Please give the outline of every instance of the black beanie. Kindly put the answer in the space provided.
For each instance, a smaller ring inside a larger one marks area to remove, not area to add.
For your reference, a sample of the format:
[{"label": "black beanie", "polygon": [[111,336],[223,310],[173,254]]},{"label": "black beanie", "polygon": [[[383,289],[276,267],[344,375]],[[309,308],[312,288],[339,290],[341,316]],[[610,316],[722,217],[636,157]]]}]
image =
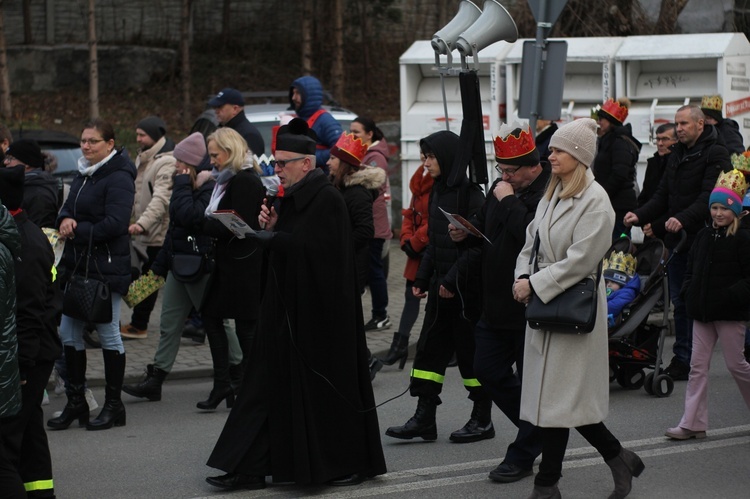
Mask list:
[{"label": "black beanie", "polygon": [[155,141],[157,141],[166,135],[166,124],[161,118],[154,116],[150,116],[138,122],[136,128],[143,130],[147,134]]},{"label": "black beanie", "polygon": [[0,168],[0,202],[10,210],[16,210],[20,208],[23,201],[24,184],[25,174],[25,169],[23,165],[18,165],[13,167]]},{"label": "black beanie", "polygon": [[33,168],[44,169],[44,159],[40,147],[36,141],[29,139],[20,139],[11,143],[6,152],[6,156],[11,156],[17,159],[23,164]]}]

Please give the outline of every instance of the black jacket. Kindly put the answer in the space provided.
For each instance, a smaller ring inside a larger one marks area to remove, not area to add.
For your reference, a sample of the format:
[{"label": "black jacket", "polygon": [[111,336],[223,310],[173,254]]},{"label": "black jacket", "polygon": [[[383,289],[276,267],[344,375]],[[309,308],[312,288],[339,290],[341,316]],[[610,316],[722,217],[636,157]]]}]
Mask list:
[{"label": "black jacket", "polygon": [[112,292],[126,295],[131,279],[130,238],[128,229],[134,201],[136,171],[134,166],[121,150],[90,176],[76,175],[72,182],[69,195],[58,216],[56,229],[64,218],[73,218],[77,223],[74,238],[66,243],[62,259],[65,269],[72,270],[80,263],[76,272],[83,275],[85,263],[81,258],[87,251],[89,240],[93,230],[93,259],[89,271],[97,275],[96,267],[109,284]]},{"label": "black jacket", "polygon": [[655,193],[645,205],[633,211],[638,217],[640,226],[651,222],[655,236],[664,240],[667,247],[674,248],[680,236],[666,231],[664,224],[668,218],[675,217],[681,222],[688,236],[686,250],[690,247],[698,231],[707,225],[710,217],[708,201],[720,172],[732,170],[731,162],[728,151],[721,141],[715,127],[705,124],[705,128],[693,147],[687,148],[681,141],[675,144],[669,158],[665,172]]},{"label": "black jacket", "polygon": [[467,281],[458,283],[458,259],[468,258],[467,251],[479,252],[479,248],[472,248],[466,240],[456,244],[451,240],[448,230],[448,220],[439,209],[452,214],[458,214],[468,219],[483,205],[484,196],[479,186],[471,183],[466,175],[456,177],[460,180],[456,186],[448,186],[447,181],[451,174],[454,159],[459,146],[459,137],[452,132],[440,131],[422,139],[434,153],[441,169],[441,175],[435,179],[430,197],[428,233],[429,243],[423,255],[414,285],[424,291],[429,289],[431,296],[436,296],[440,284],[453,293],[460,291],[467,292],[468,282],[475,281],[475,276],[461,276]]},{"label": "black jacket", "polygon": [[23,201],[21,207],[27,213],[28,217],[33,223],[39,227],[55,227],[55,222],[60,208],[62,204],[62,187],[60,181],[48,172],[39,169],[26,172],[24,183],[24,192]]},{"label": "black jacket", "polygon": [[715,126],[726,147],[730,154],[734,153],[739,154],[743,153],[745,149],[742,136],[740,131],[739,124],[734,120],[726,118],[719,122]]},{"label": "black jacket", "polygon": [[22,380],[26,379],[26,371],[35,366],[37,362],[53,362],[61,355],[62,347],[57,331],[56,315],[59,311],[54,304],[54,292],[52,277],[52,270],[54,263],[54,253],[46,236],[28,217],[24,211],[20,211],[14,217],[21,240],[21,253],[15,260],[17,312],[16,313],[19,365]]},{"label": "black jacket", "polygon": [[265,153],[265,146],[263,137],[255,126],[249,122],[243,110],[237,115],[227,122],[224,126],[231,128],[238,132],[246,141],[252,153],[260,157]]},{"label": "black jacket", "polygon": [[[203,223],[205,216],[205,210],[209,203],[215,182],[211,179],[194,191],[190,176],[184,175],[175,175],[169,209],[170,223],[164,243],[151,267],[154,274],[165,277],[170,269],[172,254],[208,254],[213,252],[213,239],[203,233]],[[195,241],[195,246],[188,238],[190,237]]]},{"label": "black jacket", "polygon": [[647,165],[641,191],[637,199],[639,208],[649,201],[656,191],[666,168],[667,163],[669,159],[669,154],[661,155],[656,151],[653,156],[647,160]]},{"label": "black jacket", "polygon": [[720,320],[743,321],[750,319],[750,237],[750,230],[741,227],[734,236],[726,236],[726,228],[716,229],[712,227],[704,227],[698,234],[689,254],[688,265],[682,289],[689,317],[702,322],[708,322]]},{"label": "black jacket", "polygon": [[471,244],[482,246],[481,257],[473,252],[466,262],[474,268],[481,267],[479,272],[461,267],[461,274],[467,273],[480,278],[470,284],[472,289],[479,288],[481,280],[481,318],[492,326],[505,329],[524,330],[526,323],[524,305],[517,302],[512,295],[512,289],[516,260],[525,243],[527,225],[534,219],[537,206],[544,193],[550,174],[550,166],[544,162],[542,172],[525,190],[519,192],[514,196],[507,196],[500,202],[493,194],[495,186],[501,179],[495,180],[483,206],[470,220],[492,243],[472,237],[468,239]]},{"label": "black jacket", "polygon": [[637,207],[635,190],[636,172],[636,165],[641,147],[641,143],[633,137],[630,123],[622,126],[616,126],[598,140],[597,151],[592,168],[596,181],[606,190],[616,214],[623,215]]}]

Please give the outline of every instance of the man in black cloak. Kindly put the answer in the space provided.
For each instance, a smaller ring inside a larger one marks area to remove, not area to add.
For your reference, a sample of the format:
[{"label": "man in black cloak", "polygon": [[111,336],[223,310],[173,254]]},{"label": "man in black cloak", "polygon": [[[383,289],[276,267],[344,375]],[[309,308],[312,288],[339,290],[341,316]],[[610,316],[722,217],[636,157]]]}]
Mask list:
[{"label": "man in black cloak", "polygon": [[267,271],[257,333],[251,349],[241,390],[207,465],[228,472],[222,476],[206,478],[209,484],[225,489],[260,489],[266,486],[265,477],[271,475],[273,482],[292,482],[299,484],[354,485],[386,471],[367,360],[367,349],[361,303],[355,280],[356,272],[349,217],[343,197],[315,165],[316,138],[304,120],[295,119],[277,131],[275,171],[285,192],[272,209],[263,205],[259,220],[266,229],[255,236],[267,250]]}]

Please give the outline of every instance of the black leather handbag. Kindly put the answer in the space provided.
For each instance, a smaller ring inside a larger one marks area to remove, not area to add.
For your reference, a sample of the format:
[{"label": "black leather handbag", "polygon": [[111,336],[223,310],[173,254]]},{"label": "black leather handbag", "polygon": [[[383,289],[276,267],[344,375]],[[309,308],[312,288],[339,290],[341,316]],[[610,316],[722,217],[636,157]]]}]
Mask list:
[{"label": "black leather handbag", "polygon": [[205,256],[201,254],[172,254],[171,271],[176,280],[186,283],[196,282],[205,275],[206,271]]},{"label": "black leather handbag", "polygon": [[[532,294],[526,309],[526,318],[531,328],[553,332],[579,334],[592,332],[595,326],[597,311],[597,291],[601,274],[601,262],[599,263],[596,281],[588,276],[545,304],[536,294]],[[534,263],[534,272],[539,271],[536,258],[539,246],[539,236],[537,232],[529,264]]]},{"label": "black leather handbag", "polygon": [[[93,228],[90,234],[87,252],[79,259],[65,288],[63,304],[63,313],[72,318],[93,323],[108,323],[112,321],[112,299],[109,284],[104,279],[92,254]],[[93,259],[98,275],[98,279],[89,275],[89,264]],[[79,265],[85,258],[85,273],[81,275],[76,273]]]}]

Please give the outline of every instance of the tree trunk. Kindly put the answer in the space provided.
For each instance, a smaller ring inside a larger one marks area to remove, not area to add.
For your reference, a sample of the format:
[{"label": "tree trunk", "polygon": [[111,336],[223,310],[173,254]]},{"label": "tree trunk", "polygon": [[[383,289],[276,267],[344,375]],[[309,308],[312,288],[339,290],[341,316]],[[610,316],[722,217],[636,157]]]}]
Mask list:
[{"label": "tree trunk", "polygon": [[689,0],[662,0],[658,19],[656,25],[655,34],[675,34],[677,19]]},{"label": "tree trunk", "polygon": [[333,43],[331,73],[331,89],[334,97],[341,103],[344,99],[344,67],[345,63],[344,59],[343,36],[343,0],[333,0],[332,10],[333,34]]},{"label": "tree trunk", "polygon": [[[181,115],[182,127],[186,128],[190,126],[191,110],[190,104],[191,96],[191,76],[190,53],[190,38],[191,4],[191,0],[182,0],[180,48],[181,50],[181,76],[182,108]],[[229,3],[229,0],[225,0],[225,5]]]},{"label": "tree trunk", "polygon": [[223,0],[222,15],[222,32],[221,36],[223,48],[227,48],[230,38],[231,28],[231,0]]},{"label": "tree trunk", "polygon": [[302,45],[300,50],[301,54],[301,62],[302,72],[305,76],[311,74],[313,70],[313,32],[313,8],[312,6],[313,0],[303,0],[301,12],[302,17],[301,24]]},{"label": "tree trunk", "polygon": [[10,88],[7,61],[6,43],[2,5],[3,1],[0,1],[0,116],[7,124],[11,119],[12,111],[10,93]]},{"label": "tree trunk", "polygon": [[88,0],[88,35],[89,57],[89,78],[90,76],[89,89],[90,119],[95,119],[99,117],[99,90],[97,50],[96,25],[95,6],[96,0]]},{"label": "tree trunk", "polygon": [[370,82],[369,67],[370,69],[370,39],[371,33],[370,29],[371,25],[368,21],[367,16],[369,0],[360,0],[358,3],[359,15],[362,49],[362,68],[361,72],[363,79],[366,93],[370,92],[372,88]]},{"label": "tree trunk", "polygon": [[24,43],[24,44],[28,45],[33,44],[33,38],[31,20],[31,0],[23,0],[22,10],[23,12]]}]

